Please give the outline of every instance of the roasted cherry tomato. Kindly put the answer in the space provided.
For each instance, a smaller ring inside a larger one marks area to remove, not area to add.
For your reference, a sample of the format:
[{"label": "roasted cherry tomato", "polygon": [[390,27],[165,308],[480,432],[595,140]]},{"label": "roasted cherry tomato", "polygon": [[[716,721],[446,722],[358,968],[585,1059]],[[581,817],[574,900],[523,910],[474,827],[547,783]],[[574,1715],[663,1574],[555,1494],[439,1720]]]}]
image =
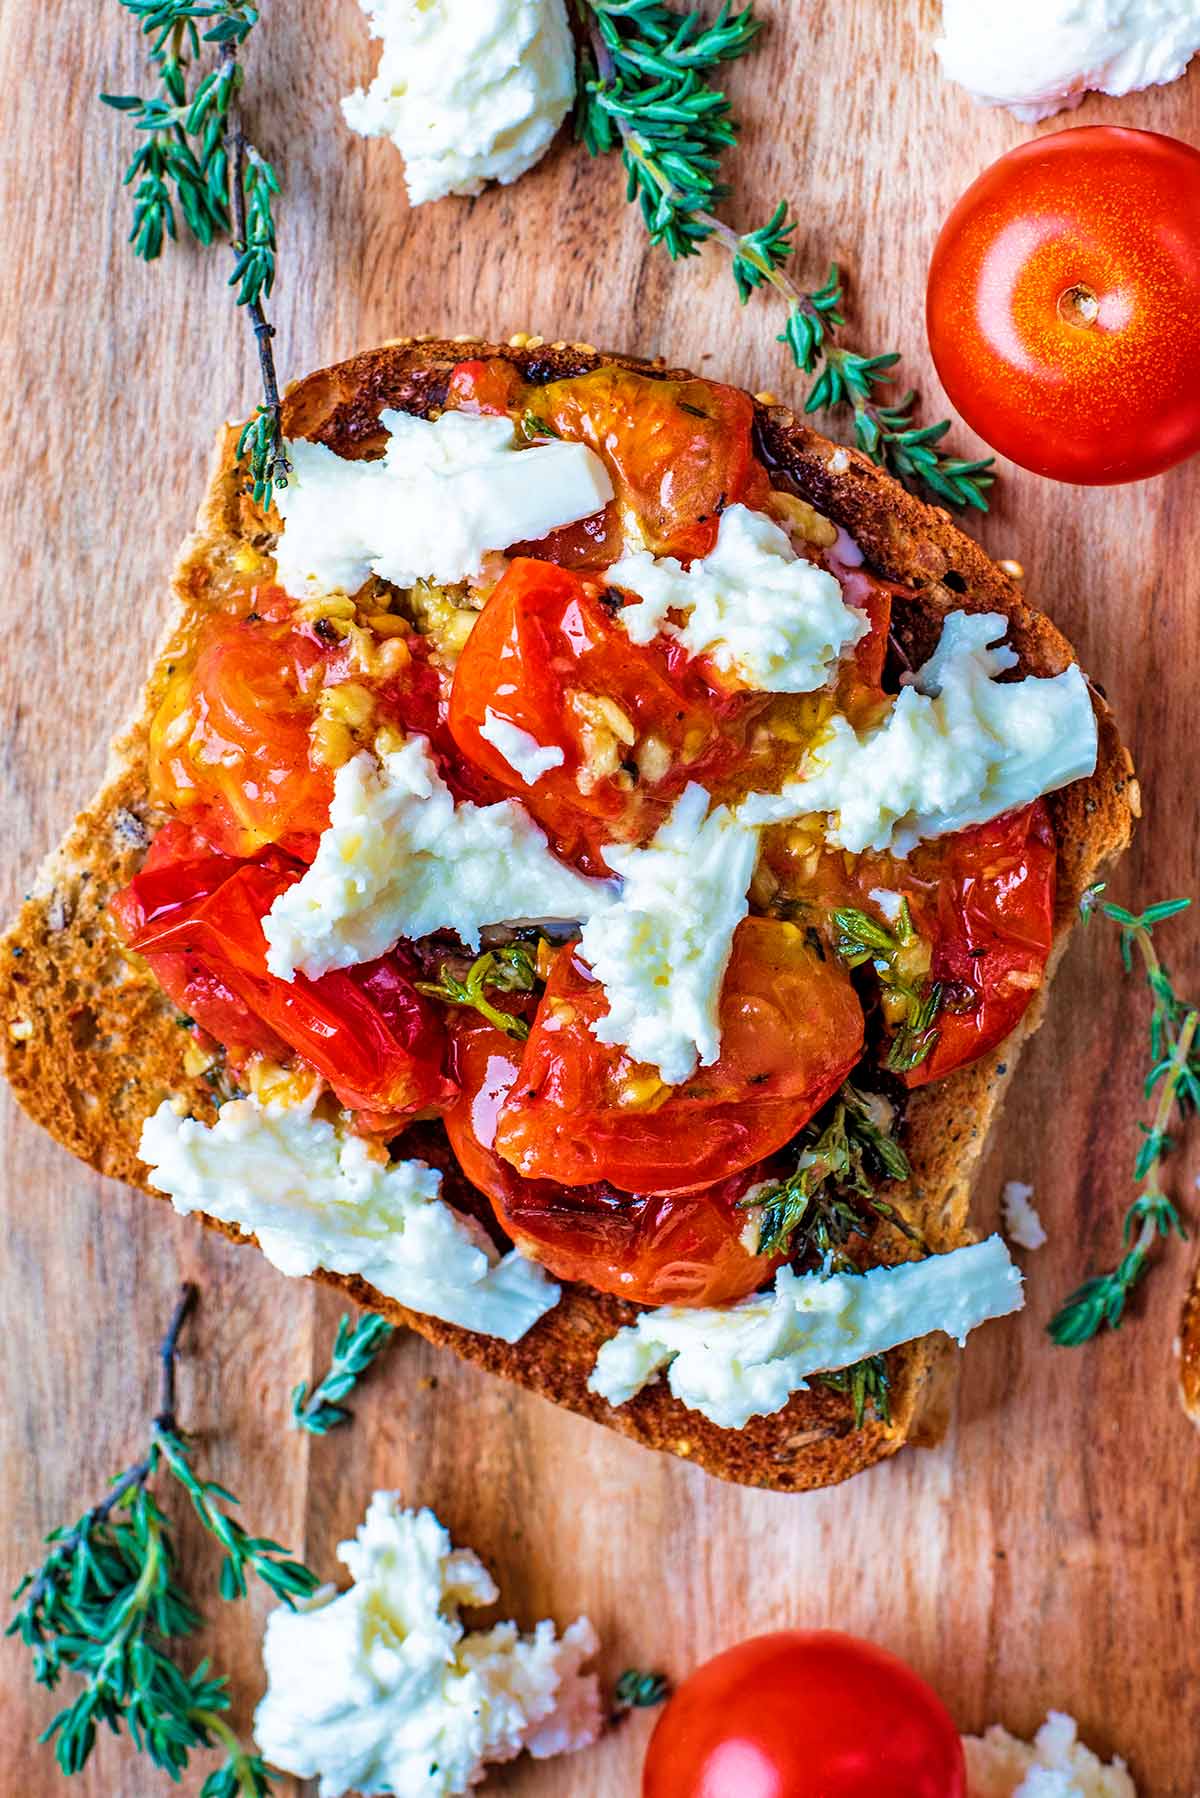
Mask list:
[{"label": "roasted cherry tomato", "polygon": [[926,1059],[904,1076],[909,1087],[924,1085],[974,1061],[1004,1040],[1013,1030],[1042,983],[1052,942],[1057,859],[1055,837],[1045,803],[1037,800],[1032,806],[918,849],[898,884],[908,897],[914,925],[933,945],[930,979],[942,985],[943,997],[933,1049]]},{"label": "roasted cherry tomato", "polygon": [[791,1139],[848,1075],[863,1050],[863,1017],[849,978],[831,958],[823,957],[795,925],[752,917],[737,926],[720,1004],[721,1052],[718,1060],[675,1089],[664,1086],[655,1071],[598,1042],[588,1026],[608,1010],[604,992],[568,944],[557,955],[523,1055],[519,1079],[499,1112],[495,1149],[523,1175],[571,1185],[607,1181],[627,1193],[664,1193],[707,1185],[759,1162]]},{"label": "roasted cherry tomato", "polygon": [[642,1798],[967,1798],[965,1755],[953,1721],[933,1689],[900,1659],[879,1647],[840,1632],[785,1630],[748,1640],[708,1661],[684,1681],[664,1708],[652,1735],[643,1774]]},{"label": "roasted cherry tomato", "polygon": [[721,511],[736,501],[761,510],[769,489],[768,477],[753,448],[753,401],[736,388],[697,379],[675,381],[609,365],[589,373],[537,386],[523,382],[511,365],[491,362],[460,363],[451,377],[449,404],[520,415],[530,429],[540,423],[557,436],[589,444],[607,463],[617,497],[603,534],[601,566],[623,554],[622,536],[615,516],[623,505],[635,513],[647,546],[657,554],[688,559],[708,553],[716,541]]},{"label": "roasted cherry tomato", "polygon": [[268,973],[262,919],[276,898],[300,877],[303,867],[272,849],[247,862],[212,853],[196,858],[196,836],[185,826],[172,822],[158,834],[143,871],[111,901],[124,940],[144,957],[169,996],[239,1061],[255,1050],[281,1060],[294,1052],[327,1080],[341,1102],[352,1109],[401,1117],[444,1108],[457,1092],[443,1071],[447,1044],[439,1011],[416,991],[407,962],[399,952],[312,980],[298,973],[290,983]]},{"label": "roasted cherry tomato", "polygon": [[1154,133],[1117,127],[1069,129],[1022,145],[1000,158],[964,194],[943,226],[928,273],[927,318],[932,355],[952,403],[992,447],[1038,473],[1067,482],[1093,484],[1138,480],[1160,472],[1200,449],[1200,398],[1194,372],[1200,349],[1200,153],[1185,143]]},{"label": "roasted cherry tomato", "polygon": [[738,1202],[765,1173],[757,1166],[690,1194],[632,1195],[604,1183],[566,1187],[549,1180],[525,1180],[493,1150],[497,1115],[519,1073],[523,1046],[487,1022],[471,1021],[455,1027],[452,1065],[461,1096],[443,1120],[462,1173],[491,1201],[497,1218],[508,1235],[559,1279],[580,1282],[645,1305],[720,1305],[745,1296],[771,1277],[778,1260],[749,1254],[742,1240],[748,1217]]},{"label": "roasted cherry tomato", "polygon": [[[448,719],[455,742],[471,764],[518,796],[562,854],[602,873],[604,843],[649,839],[689,780],[697,780],[715,793],[749,761],[748,734],[767,701],[764,695],[723,696],[713,691],[677,647],[634,645],[590,585],[571,572],[542,561],[513,561],[488,601],[457,663]],[[496,717],[524,732],[543,748],[560,751],[562,760],[528,786],[485,732]]]}]

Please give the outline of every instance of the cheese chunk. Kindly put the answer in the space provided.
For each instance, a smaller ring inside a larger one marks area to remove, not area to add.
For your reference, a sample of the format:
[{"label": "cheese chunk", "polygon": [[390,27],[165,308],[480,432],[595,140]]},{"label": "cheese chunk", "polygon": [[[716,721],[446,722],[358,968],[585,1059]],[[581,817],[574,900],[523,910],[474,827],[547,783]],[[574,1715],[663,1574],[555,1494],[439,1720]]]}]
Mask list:
[{"label": "cheese chunk", "polygon": [[397,1798],[450,1798],[475,1788],[488,1766],[512,1760],[525,1750],[539,1760],[585,1747],[598,1737],[602,1720],[598,1680],[581,1666],[600,1646],[589,1619],[581,1617],[559,1636],[549,1620],[524,1636],[511,1621],[468,1633],[459,1611],[491,1605],[500,1594],[487,1569],[471,1551],[456,1548],[432,1510],[401,1510],[397,1493],[377,1491],[355,1537],[336,1551],[354,1582],[344,1592],[328,1585],[292,1608],[281,1606],[269,1615],[262,1649],[268,1688],[253,1718],[256,1744],[270,1764],[303,1779],[320,1779],[320,1798],[396,1793]]},{"label": "cheese chunk", "polygon": [[415,205],[451,194],[477,195],[489,179],[511,184],[545,153],[571,105],[575,89],[575,54],[563,0],[360,0],[372,33],[384,45],[377,72],[367,91],[358,90],[341,102],[348,125],[364,136],[387,136],[403,155],[410,202]]},{"label": "cheese chunk", "polygon": [[[609,583],[638,597],[616,615],[634,643],[645,644],[661,633],[676,638],[691,656],[708,656],[719,669],[755,689],[779,692],[810,692],[826,685],[842,654],[865,635],[869,627],[863,614],[845,605],[840,584],[827,570],[797,556],[786,533],[767,516],[735,503],[722,514],[715,549],[685,569],[676,558],[657,559],[644,550],[628,555],[608,570]],[[672,611],[688,614],[681,625],[670,620]]]},{"label": "cheese chunk", "polygon": [[450,584],[479,574],[485,555],[519,541],[538,539],[552,530],[595,513],[613,497],[610,479],[600,458],[584,444],[554,441],[518,451],[511,420],[448,410],[434,422],[405,412],[384,410],[379,421],[390,436],[383,457],[375,460],[345,460],[323,445],[300,439],[286,445],[293,476],[274,498],[285,525],[275,551],[278,581],[291,595],[304,598],[340,590],[354,594],[373,573],[403,588],[423,579]]},{"label": "cheese chunk", "polygon": [[719,1000],[735,927],[748,911],[747,893],[757,854],[757,832],[738,823],[724,806],[709,813],[709,796],[702,786],[691,784],[648,846],[609,845],[603,851],[606,863],[624,880],[618,901],[587,919],[582,931],[581,954],[604,987],[610,1011],[590,1026],[599,1042],[626,1048],[633,1059],[656,1066],[664,1082],[675,1086],[688,1078],[699,1063],[712,1064],[720,1052]]},{"label": "cheese chunk", "polygon": [[740,1429],[754,1416],[775,1414],[816,1373],[840,1369],[936,1330],[961,1341],[979,1324],[1022,1308],[1022,1280],[1001,1238],[996,1234],[982,1243],[892,1267],[876,1267],[861,1275],[800,1274],[781,1268],[772,1290],[726,1307],[690,1309],[669,1306],[646,1311],[601,1347],[588,1387],[615,1406],[625,1403],[665,1369],[673,1396],[725,1429]]},{"label": "cheese chunk", "polygon": [[261,1104],[254,1098],[226,1101],[212,1126],[178,1115],[167,1100],[144,1122],[138,1151],[156,1189],[169,1194],[177,1213],[201,1212],[256,1236],[264,1256],[287,1275],[304,1276],[318,1269],[361,1276],[378,1291],[415,1311],[514,1343],[559,1299],[560,1291],[535,1264],[514,1251],[502,1259],[479,1225],[440,1200],[441,1175],[418,1160],[388,1164],[376,1158],[368,1142],[312,1115],[312,1105]]},{"label": "cheese chunk", "polygon": [[748,823],[780,822],[806,813],[829,812],[828,842],[857,854],[870,849],[906,856],[918,842],[990,820],[1094,772],[1098,744],[1096,723],[1085,679],[1075,664],[1057,676],[1000,683],[994,677],[1016,666],[1018,658],[1009,647],[989,648],[1006,633],[1007,622],[1001,615],[954,612],[946,618],[939,646],[911,685],[902,689],[884,723],[860,736],[842,715],[836,715],[795,778],[776,795],[751,794],[738,813]]},{"label": "cheese chunk", "polygon": [[1044,1246],[1048,1238],[1040,1216],[1033,1202],[1034,1190],[1032,1185],[1016,1181],[1009,1181],[1004,1185],[1001,1202],[1004,1231],[1009,1240],[1017,1246],[1032,1251]]},{"label": "cheese chunk", "polygon": [[1136,1789],[1123,1761],[1117,1758],[1107,1767],[1078,1740],[1074,1718],[1052,1710],[1031,1745],[1018,1739],[996,1724],[981,1737],[963,1737],[968,1777],[968,1798],[1137,1798]]},{"label": "cheese chunk", "polygon": [[487,708],[478,734],[496,749],[525,785],[532,786],[548,771],[564,763],[564,750],[557,746],[543,746],[529,733]]},{"label": "cheese chunk", "polygon": [[544,836],[515,799],[484,807],[464,802],[458,806],[437,772],[425,738],[416,737],[379,759],[364,751],[336,771],[329,826],[322,834],[314,861],[302,878],[278,897],[263,921],[270,972],[288,980],[299,970],[311,977],[376,958],[402,939],[416,940],[442,929],[455,931],[468,947],[478,948],[482,926],[535,919],[574,922],[612,904],[612,886],[580,875],[552,854]]}]

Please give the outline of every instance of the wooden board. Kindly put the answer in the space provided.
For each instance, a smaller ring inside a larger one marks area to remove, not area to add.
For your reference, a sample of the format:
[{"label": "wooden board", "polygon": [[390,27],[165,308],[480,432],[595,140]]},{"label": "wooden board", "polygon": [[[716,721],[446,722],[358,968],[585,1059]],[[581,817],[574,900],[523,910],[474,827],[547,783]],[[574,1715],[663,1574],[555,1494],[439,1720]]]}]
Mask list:
[{"label": "wooden board", "polygon": [[[354,1429],[311,1443],[285,1429],[289,1387],[325,1363],[337,1302],[79,1168],[7,1105],[1,1293],[0,1511],[5,1588],[36,1558],[43,1531],[76,1515],[137,1452],[153,1401],[153,1346],[183,1274],[205,1289],[181,1376],[181,1414],[200,1436],[206,1467],[242,1495],[246,1516],[334,1576],[334,1552],[379,1484],[431,1506],[488,1561],[520,1620],[589,1612],[604,1638],[606,1675],[634,1662],[679,1673],[745,1633],[783,1624],[840,1624],[890,1644],[937,1683],[964,1729],[997,1719],[1028,1733],[1052,1704],[1075,1711],[1096,1747],[1125,1753],[1152,1798],[1200,1792],[1199,1443],[1175,1404],[1171,1343],[1191,1252],[1175,1247],[1127,1330],[1080,1353],[1052,1349],[1044,1322],[1079,1274],[1112,1256],[1134,1152],[1146,1004],[1100,930],[1073,945],[1045,1028],[1026,1058],[977,1190],[977,1220],[990,1226],[1004,1178],[1033,1180],[1052,1241],[1029,1261],[1028,1310],[969,1345],[950,1436],[938,1452],[911,1452],[839,1491],[802,1499],[725,1489],[684,1464],[656,1457],[405,1339],[360,1397]],[[46,0],[31,39],[26,8],[0,5],[5,134],[0,402],[7,463],[2,479],[5,910],[101,773],[110,729],[133,700],[160,617],[164,573],[191,519],[214,426],[251,405],[255,386],[247,335],[227,298],[223,258],[183,249],[147,269],[126,250],[128,124],[92,103],[95,89],[131,90],[141,79],[133,30],[113,2],[81,9]],[[273,2],[249,58],[252,129],[284,171],[278,351],[286,375],[412,330],[539,331],[673,357],[756,388],[796,393],[769,298],[739,311],[717,253],[677,268],[646,248],[612,162],[594,166],[566,141],[519,187],[408,214],[396,154],[344,131],[335,100],[368,73],[373,58],[353,0]],[[799,265],[819,277],[835,255],[852,273],[851,316],[863,348],[902,346],[933,418],[941,402],[923,347],[924,266],[942,215],[976,170],[1028,133],[943,84],[932,56],[933,0],[762,1],[772,26],[755,58],[730,73],[746,134],[731,167],[739,224],[759,223],[785,193],[801,217]],[[1030,585],[1108,689],[1141,765],[1147,817],[1113,893],[1140,903],[1195,888],[1200,461],[1141,488],[1074,492],[1007,470],[983,534],[993,553],[1020,557]],[[0,1788],[45,1798],[66,1788],[35,1736],[54,1708],[11,1642],[0,1650]],[[571,1767],[519,1767],[494,1781],[510,1794],[630,1798],[649,1721],[633,1718]],[[205,1647],[232,1677],[243,1724],[261,1687],[256,1644],[266,1606],[260,1593],[238,1608],[210,1603]],[[1181,84],[1125,103],[1090,102],[1075,119],[1130,122],[1200,139],[1200,72]],[[82,1798],[144,1798],[168,1783],[108,1738],[75,1788]],[[1195,930],[1173,926],[1172,960],[1200,983]],[[190,1578],[199,1593],[214,1564],[185,1522]],[[1186,1203],[1195,1164],[1180,1156],[1174,1180]]]}]

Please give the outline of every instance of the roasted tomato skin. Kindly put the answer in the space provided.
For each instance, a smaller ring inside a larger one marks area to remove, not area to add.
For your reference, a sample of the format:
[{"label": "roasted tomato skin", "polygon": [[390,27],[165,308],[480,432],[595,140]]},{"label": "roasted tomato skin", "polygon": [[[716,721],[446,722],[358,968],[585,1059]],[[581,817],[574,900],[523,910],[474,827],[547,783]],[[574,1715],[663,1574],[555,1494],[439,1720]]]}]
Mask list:
[{"label": "roasted tomato skin", "polygon": [[[764,695],[722,695],[711,690],[688,659],[661,645],[636,646],[610,614],[594,587],[570,571],[533,559],[514,560],[490,597],[458,661],[451,693],[448,725],[462,755],[488,778],[517,795],[563,855],[599,873],[606,872],[601,851],[604,843],[648,840],[690,780],[716,791],[748,760],[747,735],[765,703]],[[531,735],[541,747],[561,750],[562,762],[528,786],[482,732],[489,712]],[[618,738],[605,719],[614,719],[629,741]]]},{"label": "roasted tomato skin", "polygon": [[641,1304],[725,1305],[749,1294],[770,1277],[779,1261],[749,1254],[741,1238],[748,1218],[738,1203],[764,1173],[758,1166],[689,1194],[643,1195],[624,1193],[605,1183],[567,1187],[548,1180],[526,1180],[494,1151],[498,1111],[520,1074],[521,1044],[481,1019],[454,1027],[452,1066],[461,1095],[443,1118],[459,1166],[472,1184],[487,1196],[504,1231],[557,1278],[585,1284]]},{"label": "roasted tomato skin", "polygon": [[604,992],[568,944],[557,955],[522,1058],[519,1080],[500,1110],[495,1139],[496,1151],[526,1177],[573,1185],[605,1181],[630,1193],[667,1193],[709,1185],[763,1160],[791,1139],[848,1076],[863,1050],[863,1015],[847,974],[831,959],[822,957],[797,926],[751,916],[738,926],[721,996],[721,1057],[678,1088],[665,1088],[653,1072],[596,1041],[588,1026],[608,1010]]},{"label": "roasted tomato skin", "polygon": [[355,1111],[409,1116],[445,1108],[457,1093],[443,1070],[448,1045],[438,1011],[418,993],[399,952],[312,980],[299,974],[289,983],[268,973],[262,919],[276,898],[300,877],[303,867],[272,849],[249,861],[211,854],[196,857],[197,840],[190,828],[174,822],[159,832],[142,872],[110,902],[123,940],[143,956],[170,997],[239,1061],[254,1050],[280,1060],[295,1052],[327,1080],[341,1102]]}]

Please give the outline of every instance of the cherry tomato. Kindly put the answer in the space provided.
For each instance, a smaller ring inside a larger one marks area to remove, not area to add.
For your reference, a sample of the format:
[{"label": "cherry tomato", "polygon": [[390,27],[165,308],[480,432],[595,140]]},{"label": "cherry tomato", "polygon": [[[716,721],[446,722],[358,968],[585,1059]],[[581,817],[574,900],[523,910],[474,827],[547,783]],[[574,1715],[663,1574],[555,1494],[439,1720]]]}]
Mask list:
[{"label": "cherry tomato", "polygon": [[630,1193],[663,1193],[709,1185],[762,1160],[789,1141],[845,1079],[862,1052],[862,1012],[847,975],[831,958],[821,956],[797,926],[750,916],[742,921],[735,934],[720,1003],[721,1054],[677,1089],[664,1086],[652,1069],[632,1062],[618,1049],[599,1044],[588,1025],[606,1013],[608,1000],[569,944],[557,955],[522,1058],[519,1080],[500,1109],[494,1147],[524,1176],[574,1185],[605,1181]]},{"label": "cherry tomato", "polygon": [[839,1632],[784,1630],[748,1640],[708,1661],[684,1681],[666,1705],[652,1735],[643,1773],[642,1798],[967,1798],[965,1755],[954,1723],[934,1690],[900,1659],[880,1647]]},{"label": "cherry tomato", "polygon": [[280,1060],[295,1052],[327,1080],[342,1103],[356,1110],[402,1117],[446,1107],[457,1091],[443,1072],[447,1044],[439,1012],[415,990],[406,961],[399,952],[312,980],[300,975],[288,983],[268,973],[261,920],[277,896],[299,879],[303,867],[272,849],[247,862],[212,853],[196,858],[197,838],[185,825],[170,823],[158,835],[142,872],[110,902],[125,941],[143,956],[169,996],[238,1061],[255,1050]]},{"label": "cherry tomato", "polygon": [[[697,780],[714,793],[748,761],[747,732],[767,702],[763,695],[721,696],[708,687],[685,656],[662,644],[634,645],[606,608],[592,585],[550,563],[518,558],[498,583],[458,659],[450,701],[449,728],[462,754],[485,775],[517,795],[564,856],[604,873],[601,847],[613,841],[648,840],[689,781]],[[544,748],[560,750],[563,761],[528,786],[483,733],[490,713],[525,732]]]},{"label": "cherry tomato", "polygon": [[927,300],[929,341],[936,366],[953,404],[990,445],[1027,468],[1065,482],[1097,484],[1139,480],[1160,472],[1200,449],[1200,399],[1194,372],[1200,349],[1200,152],[1166,136],[1118,127],[1084,127],[1027,142],[1000,158],[964,193],[943,227],[930,266]]},{"label": "cherry tomato", "polygon": [[567,1187],[548,1180],[525,1180],[493,1150],[498,1111],[519,1075],[523,1047],[510,1036],[482,1020],[455,1028],[452,1066],[461,1095],[443,1120],[462,1173],[489,1198],[504,1231],[556,1276],[647,1305],[721,1305],[744,1297],[770,1278],[778,1259],[749,1255],[741,1239],[748,1218],[738,1203],[765,1172],[757,1166],[690,1194],[630,1195],[603,1183]]}]

